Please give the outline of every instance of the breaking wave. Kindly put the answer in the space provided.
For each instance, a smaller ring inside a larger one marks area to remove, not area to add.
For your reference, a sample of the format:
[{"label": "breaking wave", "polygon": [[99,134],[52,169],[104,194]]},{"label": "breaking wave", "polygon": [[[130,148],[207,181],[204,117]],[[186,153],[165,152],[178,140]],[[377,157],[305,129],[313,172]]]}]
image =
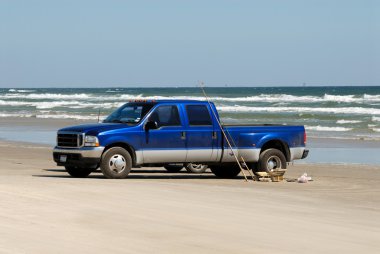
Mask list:
[{"label": "breaking wave", "polygon": [[323,108],[301,107],[256,107],[240,106],[237,105],[233,106],[221,106],[217,107],[219,111],[226,112],[265,112],[274,113],[278,112],[307,113],[322,113],[343,114],[355,114],[376,115],[380,115],[380,109],[372,108],[352,107],[330,108]]},{"label": "breaking wave", "polygon": [[[284,102],[307,103],[333,102],[342,103],[367,103],[380,102],[380,95],[369,95],[365,94],[361,96],[353,95],[332,95],[326,94],[323,96],[298,96],[286,94],[260,94],[260,95],[241,97],[228,97],[210,96],[210,101],[241,102],[264,102],[273,103]],[[10,89],[8,93],[0,95],[0,99],[27,99],[31,100],[48,99],[71,99],[97,101],[125,101],[133,99],[149,99],[153,100],[164,99],[180,99],[201,100],[205,100],[205,97],[201,96],[145,96],[142,94],[126,94],[114,95],[117,91],[110,90],[105,92],[112,94],[107,96],[96,94],[89,94],[85,93],[73,94],[49,93],[33,93],[25,94],[22,92],[29,92],[34,90],[20,90]],[[23,91],[19,93],[14,92]]]},{"label": "breaking wave", "polygon": [[335,123],[340,124],[351,124],[360,123],[363,121],[359,120],[347,120],[341,119],[343,120],[339,120]]},{"label": "breaking wave", "polygon": [[308,130],[320,131],[324,131],[341,132],[348,131],[352,130],[352,128],[340,127],[333,127],[321,126],[317,125],[319,126],[306,126],[304,127]]}]

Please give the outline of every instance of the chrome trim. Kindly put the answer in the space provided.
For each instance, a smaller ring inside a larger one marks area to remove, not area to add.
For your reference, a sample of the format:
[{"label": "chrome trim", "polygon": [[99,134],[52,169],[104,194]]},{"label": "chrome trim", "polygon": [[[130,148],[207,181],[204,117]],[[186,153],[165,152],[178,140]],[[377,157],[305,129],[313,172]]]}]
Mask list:
[{"label": "chrome trim", "polygon": [[53,150],[53,153],[73,154],[82,154],[80,155],[84,158],[101,158],[103,152],[105,147],[83,147],[79,149],[72,149],[70,148],[64,149],[56,146]]},{"label": "chrome trim", "polygon": [[136,165],[138,165],[143,164],[144,160],[143,159],[143,154],[142,150],[137,150],[135,151],[136,157],[136,162],[135,160]]},{"label": "chrome trim", "polygon": [[160,150],[156,149],[158,150],[143,150],[143,162],[146,163],[166,163],[185,162],[186,160],[187,151],[186,149],[166,150]]},{"label": "chrome trim", "polygon": [[186,162],[209,162],[216,161],[217,159],[217,155],[215,149],[210,149],[188,149],[187,152]]},{"label": "chrome trim", "polygon": [[[246,162],[256,162],[259,160],[260,150],[261,149],[255,148],[233,148],[235,155],[240,159],[242,156]],[[232,152],[230,148],[224,148],[223,153],[222,162],[234,162],[237,160],[236,159]]]},{"label": "chrome trim", "polygon": [[[57,134],[56,141],[57,147],[59,147],[58,144],[58,135],[61,134],[73,134],[77,135],[77,146],[76,147],[62,146],[60,147],[63,148],[79,148],[84,147],[84,143],[85,133],[80,132],[64,131],[58,131]],[[78,137],[81,136],[82,136],[82,142],[83,143],[79,144],[79,139]]]},{"label": "chrome trim", "polygon": [[304,152],[306,148],[304,147],[294,147],[289,149],[290,151],[290,161],[301,159],[302,159]]}]

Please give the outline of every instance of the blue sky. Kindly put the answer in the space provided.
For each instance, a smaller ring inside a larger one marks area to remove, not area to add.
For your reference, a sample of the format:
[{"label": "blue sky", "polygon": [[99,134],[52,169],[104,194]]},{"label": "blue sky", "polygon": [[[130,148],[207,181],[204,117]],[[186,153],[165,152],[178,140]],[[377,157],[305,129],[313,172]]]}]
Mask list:
[{"label": "blue sky", "polygon": [[33,1],[1,0],[0,8],[0,87],[57,87],[148,86],[193,86],[200,80],[211,86],[277,86],[300,85],[304,82],[309,85],[380,85],[380,1],[294,0],[232,1],[163,1]]}]

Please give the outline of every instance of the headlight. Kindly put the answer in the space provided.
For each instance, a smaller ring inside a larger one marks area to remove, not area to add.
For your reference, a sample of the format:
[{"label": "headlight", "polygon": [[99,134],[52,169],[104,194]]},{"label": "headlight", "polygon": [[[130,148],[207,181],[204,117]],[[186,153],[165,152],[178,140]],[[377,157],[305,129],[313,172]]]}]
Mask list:
[{"label": "headlight", "polygon": [[85,141],[84,146],[99,146],[99,142],[97,137],[95,136],[85,136]]}]

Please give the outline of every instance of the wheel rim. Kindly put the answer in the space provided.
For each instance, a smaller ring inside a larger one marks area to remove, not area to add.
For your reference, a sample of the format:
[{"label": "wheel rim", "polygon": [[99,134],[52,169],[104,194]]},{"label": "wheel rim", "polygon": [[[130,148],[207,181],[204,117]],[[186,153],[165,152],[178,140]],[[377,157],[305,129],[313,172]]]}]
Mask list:
[{"label": "wheel rim", "polygon": [[278,170],[282,168],[281,159],[278,157],[276,156],[272,156],[268,158],[267,163],[267,170],[270,171],[274,171]]},{"label": "wheel rim", "polygon": [[114,154],[110,159],[108,164],[110,169],[113,173],[119,174],[125,170],[126,166],[127,165],[126,160],[123,155],[118,154]]},{"label": "wheel rim", "polygon": [[192,163],[190,164],[191,168],[200,170],[201,169],[202,169],[204,165],[202,164],[196,164]]}]

